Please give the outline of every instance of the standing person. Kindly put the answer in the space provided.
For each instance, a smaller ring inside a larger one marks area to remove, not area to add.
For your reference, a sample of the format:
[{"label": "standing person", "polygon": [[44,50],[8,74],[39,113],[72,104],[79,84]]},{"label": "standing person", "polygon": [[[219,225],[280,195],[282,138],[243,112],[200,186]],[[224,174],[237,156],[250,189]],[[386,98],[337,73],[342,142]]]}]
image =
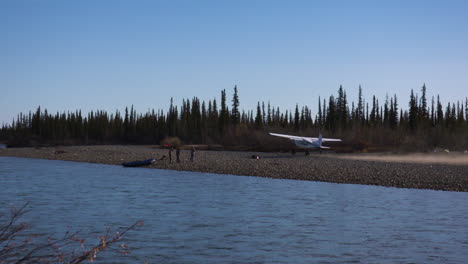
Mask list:
[{"label": "standing person", "polygon": [[176,162],[179,163],[180,163],[180,150],[177,146],[176,153]]},{"label": "standing person", "polygon": [[191,156],[190,159],[192,163],[194,160],[195,149],[192,145],[191,152]]},{"label": "standing person", "polygon": [[169,152],[169,162],[172,163],[172,155],[173,149],[174,148],[170,147]]}]

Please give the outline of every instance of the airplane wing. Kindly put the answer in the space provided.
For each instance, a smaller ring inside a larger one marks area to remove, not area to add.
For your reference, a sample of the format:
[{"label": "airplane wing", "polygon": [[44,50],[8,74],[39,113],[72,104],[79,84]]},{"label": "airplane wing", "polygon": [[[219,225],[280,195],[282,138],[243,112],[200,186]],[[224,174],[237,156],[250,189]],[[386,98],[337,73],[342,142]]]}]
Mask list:
[{"label": "airplane wing", "polygon": [[334,141],[335,142],[339,142],[343,140],[340,139],[326,138],[322,138],[322,142],[333,142]]},{"label": "airplane wing", "polygon": [[272,133],[268,133],[273,136],[274,136],[287,138],[293,140],[301,140],[306,138],[302,137],[301,137],[289,135],[282,134]]},{"label": "airplane wing", "polygon": [[[294,136],[290,135],[273,133],[268,133],[273,136],[274,136],[287,138],[293,140],[303,140],[312,141],[316,141],[320,138],[312,137],[306,137]],[[335,141],[335,142],[339,141],[343,141],[340,139],[326,138],[322,138],[322,142],[330,142]]]}]

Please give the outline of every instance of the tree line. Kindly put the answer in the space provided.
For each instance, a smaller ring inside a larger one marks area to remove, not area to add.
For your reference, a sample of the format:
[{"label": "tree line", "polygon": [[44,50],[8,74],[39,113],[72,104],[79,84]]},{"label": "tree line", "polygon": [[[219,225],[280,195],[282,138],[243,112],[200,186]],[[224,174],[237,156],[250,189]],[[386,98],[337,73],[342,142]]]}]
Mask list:
[{"label": "tree line", "polygon": [[117,111],[113,113],[102,110],[94,111],[84,114],[79,110],[72,112],[50,113],[45,109],[38,107],[35,112],[21,113],[9,124],[3,124],[0,133],[0,139],[13,146],[23,146],[43,144],[158,144],[166,137],[179,137],[184,143],[199,144],[221,144],[227,147],[242,145],[263,148],[278,142],[267,135],[266,131],[312,136],[322,133],[327,136],[341,137],[345,140],[344,147],[361,150],[407,148],[413,148],[419,150],[428,150],[438,147],[464,149],[468,149],[468,97],[455,102],[449,102],[443,107],[439,95],[428,98],[424,84],[418,93],[411,89],[408,107],[401,107],[397,95],[387,96],[382,102],[374,95],[370,102],[365,101],[362,89],[359,85],[357,102],[348,102],[346,90],[340,85],[336,95],[331,95],[327,98],[318,98],[318,107],[314,114],[309,107],[296,104],[294,110],[281,110],[267,102],[259,101],[255,110],[241,110],[237,85],[233,89],[232,98],[228,100],[225,88],[221,92],[219,104],[216,97],[205,102],[196,97],[189,99],[183,99],[180,106],[175,105],[171,97],[168,111],[151,109],[144,113],[137,113],[134,106],[126,107],[124,113]]}]

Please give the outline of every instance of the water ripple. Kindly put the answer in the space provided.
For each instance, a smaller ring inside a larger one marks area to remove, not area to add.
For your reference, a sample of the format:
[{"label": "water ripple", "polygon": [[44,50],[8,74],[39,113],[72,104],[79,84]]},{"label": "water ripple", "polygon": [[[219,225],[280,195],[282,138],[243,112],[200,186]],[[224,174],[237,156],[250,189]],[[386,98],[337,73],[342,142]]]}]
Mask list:
[{"label": "water ripple", "polygon": [[468,256],[468,220],[467,193],[389,188],[384,187],[267,179],[263,178],[145,169],[125,169],[118,166],[15,158],[0,158],[0,207],[4,208],[31,200],[31,212],[25,216],[39,232],[60,235],[70,226],[93,239],[98,239],[108,225],[115,231],[140,219],[145,219],[145,226],[128,234],[125,241],[130,247],[132,254],[125,257],[109,254],[112,263],[142,263],[147,260],[152,263],[379,263],[464,263]]}]

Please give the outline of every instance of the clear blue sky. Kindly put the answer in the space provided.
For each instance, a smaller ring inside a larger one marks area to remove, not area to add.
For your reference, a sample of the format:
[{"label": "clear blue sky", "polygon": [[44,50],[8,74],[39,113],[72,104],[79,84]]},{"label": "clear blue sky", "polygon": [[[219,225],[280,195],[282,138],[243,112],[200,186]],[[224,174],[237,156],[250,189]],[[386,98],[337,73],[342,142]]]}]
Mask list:
[{"label": "clear blue sky", "polygon": [[1,0],[0,7],[0,122],[9,122],[18,113],[33,110],[39,105],[53,112],[80,109],[86,112],[93,109],[120,110],[133,104],[139,113],[151,108],[167,108],[171,96],[179,106],[183,98],[197,96],[205,101],[219,95],[221,89],[226,89],[230,98],[234,84],[239,86],[241,108],[253,109],[259,100],[269,101],[283,110],[293,108],[296,104],[309,105],[315,112],[319,95],[329,97],[342,84],[351,100],[356,100],[358,85],[361,84],[368,99],[375,93],[382,101],[387,93],[396,93],[400,100],[400,105],[407,106],[410,89],[418,90],[425,82],[430,96],[439,93],[444,101],[461,99],[468,95],[468,1],[215,1],[155,1],[91,1]]}]

